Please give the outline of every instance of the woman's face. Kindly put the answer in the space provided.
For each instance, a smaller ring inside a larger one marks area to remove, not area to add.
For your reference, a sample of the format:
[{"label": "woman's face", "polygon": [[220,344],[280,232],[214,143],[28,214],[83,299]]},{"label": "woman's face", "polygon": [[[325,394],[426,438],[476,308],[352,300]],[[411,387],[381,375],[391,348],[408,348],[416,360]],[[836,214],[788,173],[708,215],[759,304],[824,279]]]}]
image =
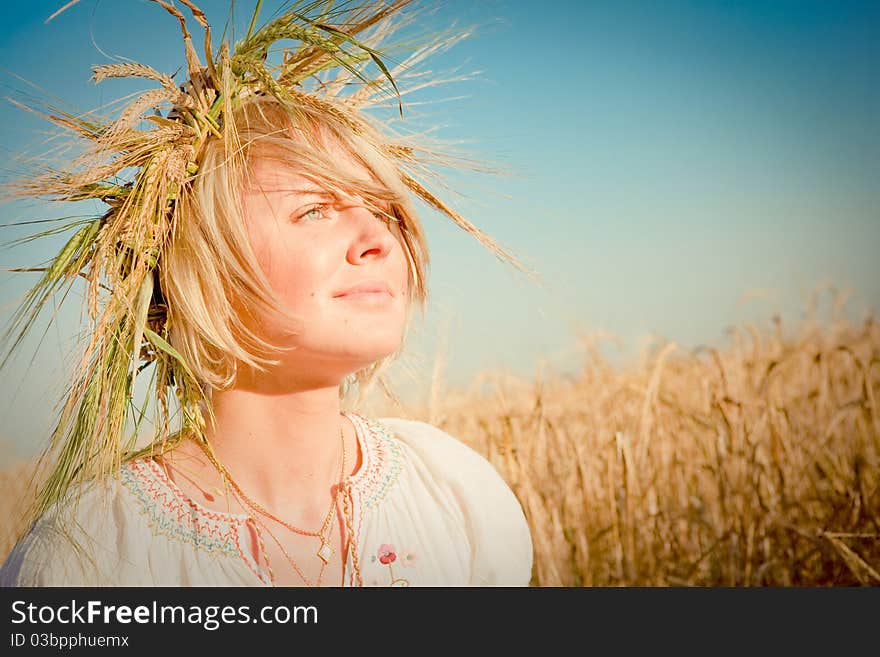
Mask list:
[{"label": "woman's face", "polygon": [[[373,214],[357,196],[332,197],[310,180],[269,158],[257,157],[252,163],[251,187],[242,194],[243,214],[256,257],[277,295],[300,321],[295,326],[296,335],[284,335],[278,319],[260,318],[260,332],[271,341],[296,348],[281,355],[286,374],[317,384],[335,385],[350,374],[394,352],[401,344],[408,306],[408,272],[406,255],[401,245],[398,226]],[[370,177],[366,169],[338,152],[347,172],[369,181]],[[385,292],[347,292],[353,287],[386,288]]]}]

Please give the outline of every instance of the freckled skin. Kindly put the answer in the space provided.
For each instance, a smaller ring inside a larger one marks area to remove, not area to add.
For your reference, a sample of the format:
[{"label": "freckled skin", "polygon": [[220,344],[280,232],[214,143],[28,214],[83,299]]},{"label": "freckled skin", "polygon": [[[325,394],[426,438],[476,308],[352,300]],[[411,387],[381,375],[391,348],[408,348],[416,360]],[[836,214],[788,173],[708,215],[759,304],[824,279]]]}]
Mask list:
[{"label": "freckled skin", "polygon": [[[279,298],[301,321],[295,325],[298,335],[283,337],[281,321],[267,317],[261,317],[259,331],[271,339],[297,348],[281,355],[286,373],[322,378],[331,383],[394,352],[400,344],[406,319],[408,274],[407,260],[396,228],[378,218],[354,196],[336,201],[305,191],[317,186],[311,181],[267,158],[253,162],[252,188],[243,193],[242,208],[247,230],[258,261]],[[336,293],[367,279],[379,279],[388,283],[394,297],[381,305],[359,303],[332,297]],[[354,163],[347,163],[355,174],[366,179],[369,173]],[[323,210],[313,210],[322,203],[329,206]]]}]

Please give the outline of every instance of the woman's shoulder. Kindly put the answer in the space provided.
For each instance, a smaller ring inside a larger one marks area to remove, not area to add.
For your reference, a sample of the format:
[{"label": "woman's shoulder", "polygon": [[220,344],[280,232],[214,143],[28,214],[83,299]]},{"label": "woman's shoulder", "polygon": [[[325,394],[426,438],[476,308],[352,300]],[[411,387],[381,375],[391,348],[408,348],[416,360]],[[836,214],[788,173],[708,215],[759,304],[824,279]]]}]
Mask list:
[{"label": "woman's shoulder", "polygon": [[388,438],[398,442],[408,457],[410,474],[448,491],[461,510],[465,526],[474,547],[473,566],[475,583],[527,585],[531,575],[533,552],[530,532],[521,504],[511,488],[492,463],[456,435],[427,422],[397,417],[382,417],[375,420],[387,429]]},{"label": "woman's shoulder", "polygon": [[0,586],[76,586],[100,585],[102,573],[113,561],[117,536],[131,529],[132,519],[130,494],[124,484],[121,475],[128,469],[124,463],[119,475],[90,480],[73,487],[62,500],[57,501],[38,518],[18,541],[9,554],[0,569]]},{"label": "woman's shoulder", "polygon": [[387,434],[413,452],[436,474],[451,478],[460,478],[473,483],[475,475],[480,479],[488,478],[491,483],[507,485],[492,464],[483,456],[458,437],[437,426],[424,421],[398,417],[381,417],[375,421],[387,428]]}]

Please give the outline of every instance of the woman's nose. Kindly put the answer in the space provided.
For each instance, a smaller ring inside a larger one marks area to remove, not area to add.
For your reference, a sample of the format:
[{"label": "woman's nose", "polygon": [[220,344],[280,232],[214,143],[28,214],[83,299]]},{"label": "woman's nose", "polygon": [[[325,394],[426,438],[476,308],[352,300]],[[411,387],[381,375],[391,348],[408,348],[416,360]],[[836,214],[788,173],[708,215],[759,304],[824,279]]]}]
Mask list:
[{"label": "woman's nose", "polygon": [[354,228],[354,233],[349,251],[350,259],[359,260],[370,255],[385,257],[391,250],[396,242],[396,238],[389,229],[387,219],[369,209],[364,201],[358,197],[350,198],[351,206],[346,210]]}]

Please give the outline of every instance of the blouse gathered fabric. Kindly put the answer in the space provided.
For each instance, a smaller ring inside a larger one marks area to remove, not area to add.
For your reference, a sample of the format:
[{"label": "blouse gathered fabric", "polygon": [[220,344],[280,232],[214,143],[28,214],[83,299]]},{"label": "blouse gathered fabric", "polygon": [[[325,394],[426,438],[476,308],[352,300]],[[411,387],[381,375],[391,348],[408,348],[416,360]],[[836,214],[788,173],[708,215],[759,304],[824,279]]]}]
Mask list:
[{"label": "blouse gathered fabric", "polygon": [[[518,500],[492,465],[478,453],[442,430],[425,422],[399,418],[371,419],[353,411],[345,413],[355,427],[363,463],[350,479],[353,531],[362,583],[366,586],[528,586],[531,575],[533,555],[530,531]],[[272,586],[268,570],[251,549],[253,524],[248,515],[209,510],[185,495],[155,460],[147,456],[124,463],[118,477],[84,487],[72,523],[66,523],[87,549],[77,550],[52,512],[41,517],[13,549],[0,570],[0,586]],[[347,550],[344,586],[358,586],[351,550]]]}]

